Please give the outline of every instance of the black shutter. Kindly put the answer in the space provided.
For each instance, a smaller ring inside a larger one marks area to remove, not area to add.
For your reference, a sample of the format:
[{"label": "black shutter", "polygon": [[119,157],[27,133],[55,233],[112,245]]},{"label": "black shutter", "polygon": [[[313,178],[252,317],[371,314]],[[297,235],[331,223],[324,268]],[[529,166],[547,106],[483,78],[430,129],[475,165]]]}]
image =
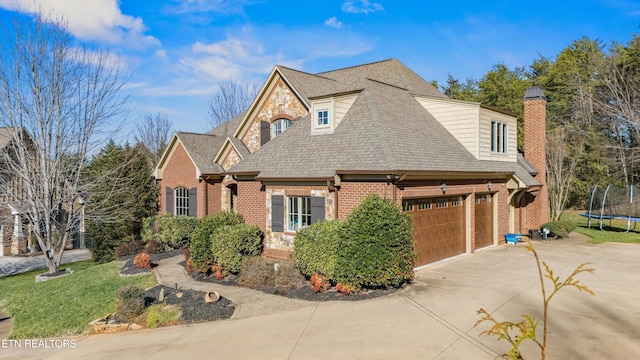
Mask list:
[{"label": "black shutter", "polygon": [[311,197],[311,224],[321,221],[325,220],[325,197]]},{"label": "black shutter", "polygon": [[261,146],[268,142],[270,139],[270,123],[266,121],[261,121],[260,124],[260,128],[261,140],[260,144]]},{"label": "black shutter", "polygon": [[190,189],[188,193],[189,209],[189,216],[197,217],[197,188],[195,188],[195,187]]},{"label": "black shutter", "polygon": [[284,232],[284,196],[278,195],[273,195],[271,203],[272,203],[271,213],[272,217],[272,232]]},{"label": "black shutter", "polygon": [[173,191],[170,187],[166,187],[166,213],[170,215],[174,215],[174,204]]}]

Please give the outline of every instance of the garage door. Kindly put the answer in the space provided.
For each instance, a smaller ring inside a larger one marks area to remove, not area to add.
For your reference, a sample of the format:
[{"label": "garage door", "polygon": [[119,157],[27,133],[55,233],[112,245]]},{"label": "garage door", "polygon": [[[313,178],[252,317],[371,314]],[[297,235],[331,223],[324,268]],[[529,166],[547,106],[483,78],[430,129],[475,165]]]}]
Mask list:
[{"label": "garage door", "polygon": [[461,196],[426,199],[408,199],[403,201],[403,210],[412,215],[414,227],[414,242],[417,255],[416,265],[419,266],[466,252],[465,210],[464,201]]},{"label": "garage door", "polygon": [[475,247],[478,248],[485,247],[493,244],[493,206],[491,194],[476,194],[475,199]]}]

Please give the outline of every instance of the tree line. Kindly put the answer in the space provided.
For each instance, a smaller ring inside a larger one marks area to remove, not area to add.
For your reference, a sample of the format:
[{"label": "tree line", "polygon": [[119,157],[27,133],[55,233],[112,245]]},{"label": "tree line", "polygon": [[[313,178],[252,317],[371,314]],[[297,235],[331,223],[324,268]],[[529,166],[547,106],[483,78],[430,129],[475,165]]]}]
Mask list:
[{"label": "tree line", "polygon": [[584,37],[574,41],[554,57],[539,56],[527,67],[510,68],[502,63],[496,65],[480,79],[469,79],[462,81],[450,75],[444,84],[432,83],[450,98],[478,102],[513,112],[518,117],[518,147],[523,149],[523,97],[527,88],[531,86],[542,86],[547,98],[547,181],[549,190],[551,218],[557,220],[565,208],[586,208],[589,197],[590,186],[611,184],[626,186],[637,183],[640,176],[639,154],[640,132],[640,36],[635,33],[627,43],[613,42],[606,44],[600,40]]}]

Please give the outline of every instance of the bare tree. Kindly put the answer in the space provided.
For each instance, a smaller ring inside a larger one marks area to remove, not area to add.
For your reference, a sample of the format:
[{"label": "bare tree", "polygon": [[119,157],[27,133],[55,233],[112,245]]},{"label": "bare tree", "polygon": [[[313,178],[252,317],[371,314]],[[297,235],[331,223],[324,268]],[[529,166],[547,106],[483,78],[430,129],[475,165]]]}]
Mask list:
[{"label": "bare tree", "polygon": [[[547,181],[549,193],[550,216],[552,221],[557,221],[565,207],[574,177],[575,170],[579,160],[579,155],[581,147],[582,136],[571,136],[570,130],[568,126],[560,126],[547,133],[546,149],[547,165]],[[572,148],[566,145],[570,142],[572,143]],[[572,150],[578,154],[571,154]]]},{"label": "bare tree", "polygon": [[244,85],[235,79],[230,78],[218,83],[218,91],[211,95],[209,99],[209,124],[214,128],[221,124],[234,118],[248,108],[256,95],[256,90],[255,86],[249,85]]},{"label": "bare tree", "polygon": [[[30,19],[15,20],[11,31],[5,29],[0,40],[0,124],[11,131],[11,142],[1,154],[0,187],[16,212],[32,226],[34,235],[45,256],[46,264],[50,273],[57,272],[66,245],[81,222],[84,203],[90,202],[97,183],[84,183],[81,173],[87,162],[87,155],[94,153],[101,144],[118,129],[125,111],[127,99],[119,92],[123,85],[122,68],[115,57],[103,50],[86,48],[74,41],[62,20],[39,14]],[[106,175],[100,182],[109,183],[112,177]],[[118,191],[113,185],[107,192]],[[99,203],[92,207],[99,210]],[[106,216],[104,212],[95,216]]]},{"label": "bare tree", "polygon": [[[634,181],[633,177],[636,158],[637,146],[640,141],[640,58],[627,54],[628,50],[618,44],[614,44],[610,53],[599,65],[599,85],[596,89],[593,100],[596,112],[600,115],[608,129],[608,134],[614,144],[611,146],[619,165],[622,179],[626,185]],[[636,43],[635,47],[640,48],[640,37],[635,37],[631,44]]]},{"label": "bare tree", "polygon": [[150,163],[152,167],[158,164],[159,160],[168,144],[170,134],[172,125],[167,116],[167,115],[159,113],[153,114],[149,113],[149,114],[144,115],[142,119],[136,123],[136,129],[134,135],[134,140],[138,143],[143,144],[148,151]]}]

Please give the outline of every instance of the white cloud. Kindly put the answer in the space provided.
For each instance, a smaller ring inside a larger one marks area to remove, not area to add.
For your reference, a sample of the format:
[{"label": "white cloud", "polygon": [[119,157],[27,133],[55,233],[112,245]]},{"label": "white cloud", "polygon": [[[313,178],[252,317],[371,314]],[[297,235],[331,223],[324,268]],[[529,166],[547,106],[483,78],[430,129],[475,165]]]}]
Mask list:
[{"label": "white cloud", "polygon": [[212,12],[226,14],[242,13],[245,5],[249,5],[256,1],[253,0],[177,0],[177,5],[167,7],[166,12],[177,14],[188,13],[195,13]]},{"label": "white cloud", "polygon": [[327,19],[326,19],[324,23],[327,26],[332,27],[337,29],[342,27],[342,22],[337,20],[337,18],[335,17],[331,17]]},{"label": "white cloud", "polygon": [[166,51],[162,49],[159,49],[155,51],[154,55],[158,57],[163,59],[167,59],[168,57]]},{"label": "white cloud", "polygon": [[141,18],[122,14],[118,0],[88,0],[76,1],[54,0],[31,0],[27,1],[15,0],[0,0],[0,7],[13,11],[34,14],[41,11],[54,17],[61,17],[67,22],[68,30],[76,37],[83,40],[95,40],[104,41],[108,43],[125,45],[132,48],[142,48],[161,44],[158,39],[145,33],[147,29],[144,25]]},{"label": "white cloud", "polygon": [[384,10],[383,6],[379,3],[374,2],[372,3],[368,0],[349,0],[344,2],[342,7],[342,11],[349,13],[362,13],[366,14]]}]

